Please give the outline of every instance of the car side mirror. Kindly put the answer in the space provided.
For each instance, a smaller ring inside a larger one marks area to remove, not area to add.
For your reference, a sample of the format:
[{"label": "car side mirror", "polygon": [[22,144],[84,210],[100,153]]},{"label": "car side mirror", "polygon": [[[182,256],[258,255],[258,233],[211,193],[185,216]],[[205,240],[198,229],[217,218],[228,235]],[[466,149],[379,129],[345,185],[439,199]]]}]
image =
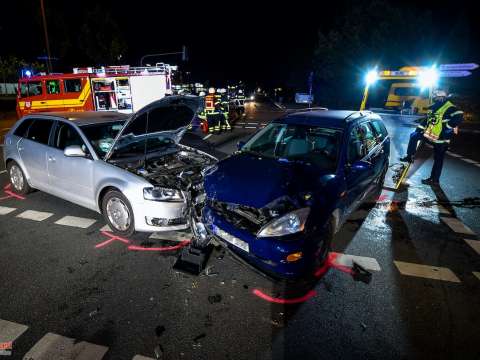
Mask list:
[{"label": "car side mirror", "polygon": [[238,141],[237,144],[237,150],[240,151],[246,143],[245,141]]},{"label": "car side mirror", "polygon": [[70,145],[72,146],[67,146],[64,150],[64,155],[67,157],[86,157],[86,154],[80,145]]}]

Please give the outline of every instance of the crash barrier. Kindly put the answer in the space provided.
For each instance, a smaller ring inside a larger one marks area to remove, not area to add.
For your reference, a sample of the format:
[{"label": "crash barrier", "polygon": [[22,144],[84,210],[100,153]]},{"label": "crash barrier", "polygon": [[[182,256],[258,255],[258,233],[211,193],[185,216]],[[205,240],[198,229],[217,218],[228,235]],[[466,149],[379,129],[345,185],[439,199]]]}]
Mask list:
[{"label": "crash barrier", "polygon": [[17,94],[17,90],[18,84],[16,83],[0,83],[0,95],[15,95]]},{"label": "crash barrier", "polygon": [[102,235],[108,237],[109,239],[100,243],[94,246],[97,248],[101,248],[113,242],[118,241],[124,244],[128,245],[126,249],[133,251],[154,251],[161,252],[170,251],[174,251],[184,247],[190,243],[190,240],[183,240],[178,244],[173,246],[155,247],[148,247],[133,245],[131,245],[131,240],[115,235],[107,231],[100,231]]},{"label": "crash barrier", "polygon": [[[331,267],[345,273],[351,275],[354,281],[360,281],[369,284],[371,280],[371,273],[361,266],[354,262],[352,267],[350,267],[336,263],[336,259],[341,255],[339,253],[331,252],[330,251],[324,264],[314,271],[314,276],[317,280],[323,277]],[[252,289],[252,294],[268,302],[280,304],[296,304],[304,302],[310,299],[316,295],[316,290],[311,289],[301,296],[292,298],[273,297],[265,293],[259,289]]]},{"label": "crash barrier", "polygon": [[10,190],[11,186],[11,185],[9,182],[8,184],[4,186],[3,191],[6,195],[7,196],[0,197],[0,200],[6,200],[4,199],[14,198],[18,200],[25,200],[25,197],[17,194]]}]

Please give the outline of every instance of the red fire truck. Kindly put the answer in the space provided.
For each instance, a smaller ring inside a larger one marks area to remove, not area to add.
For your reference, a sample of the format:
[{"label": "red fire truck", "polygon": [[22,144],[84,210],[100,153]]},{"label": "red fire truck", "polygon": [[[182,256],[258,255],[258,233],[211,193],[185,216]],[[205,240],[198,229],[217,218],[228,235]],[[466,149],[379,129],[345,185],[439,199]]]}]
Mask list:
[{"label": "red fire truck", "polygon": [[27,114],[35,112],[62,111],[115,111],[130,113],[138,110],[151,102],[162,98],[172,92],[171,82],[172,68],[169,64],[158,63],[154,66],[144,67],[114,66],[95,68],[90,67],[84,68],[74,68],[73,73],[40,75],[20,78],[18,84],[17,107],[17,115],[21,117]]}]

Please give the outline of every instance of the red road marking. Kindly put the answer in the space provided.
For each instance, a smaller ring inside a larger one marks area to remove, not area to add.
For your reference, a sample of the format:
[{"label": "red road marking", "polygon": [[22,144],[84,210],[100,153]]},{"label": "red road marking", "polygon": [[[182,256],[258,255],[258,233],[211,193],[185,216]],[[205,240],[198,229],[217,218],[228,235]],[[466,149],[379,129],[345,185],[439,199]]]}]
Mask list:
[{"label": "red road marking", "polygon": [[262,299],[268,301],[272,303],[283,304],[295,304],[304,302],[308,300],[316,295],[316,293],[314,290],[310,290],[304,295],[300,297],[294,298],[275,298],[268,295],[258,289],[254,289],[252,292],[253,294]]},{"label": "red road marking", "polygon": [[128,247],[129,250],[138,251],[171,251],[179,249],[189,244],[191,240],[185,240],[174,246],[156,247],[144,247],[140,246],[130,245]]},{"label": "red road marking", "polygon": [[119,241],[123,243],[128,245],[127,249],[133,251],[171,251],[179,249],[189,244],[191,240],[185,240],[174,246],[156,247],[146,247],[133,245],[129,245],[131,242],[130,240],[113,234],[107,231],[101,231],[101,234],[109,238],[109,239],[96,245],[95,244],[95,248],[101,248],[115,241]]},{"label": "red road marking", "polygon": [[384,194],[382,194],[378,197],[377,202],[381,202],[387,200],[388,200],[388,195]]},{"label": "red road marking", "polygon": [[3,189],[6,190],[10,189],[11,185],[11,183],[7,183],[4,187]]},{"label": "red road marking", "polygon": [[19,200],[23,200],[27,199],[23,196],[17,194],[8,189],[12,188],[10,183],[8,183],[3,187],[4,193],[8,196],[1,197],[0,200],[3,200],[11,198],[15,198]]}]

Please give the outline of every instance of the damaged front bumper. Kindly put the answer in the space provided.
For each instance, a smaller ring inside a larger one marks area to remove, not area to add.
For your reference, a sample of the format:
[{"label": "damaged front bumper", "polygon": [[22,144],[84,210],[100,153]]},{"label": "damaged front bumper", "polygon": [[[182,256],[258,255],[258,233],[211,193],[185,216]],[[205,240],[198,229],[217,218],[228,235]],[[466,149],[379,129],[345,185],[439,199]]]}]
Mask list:
[{"label": "damaged front bumper", "polygon": [[[203,220],[209,233],[236,255],[249,264],[266,274],[275,278],[297,278],[304,275],[313,268],[316,246],[315,242],[303,233],[284,237],[259,238],[245,230],[239,229],[234,226],[217,213],[207,205],[203,210]],[[301,258],[294,261],[288,261],[287,258],[290,254],[302,254]]]}]

